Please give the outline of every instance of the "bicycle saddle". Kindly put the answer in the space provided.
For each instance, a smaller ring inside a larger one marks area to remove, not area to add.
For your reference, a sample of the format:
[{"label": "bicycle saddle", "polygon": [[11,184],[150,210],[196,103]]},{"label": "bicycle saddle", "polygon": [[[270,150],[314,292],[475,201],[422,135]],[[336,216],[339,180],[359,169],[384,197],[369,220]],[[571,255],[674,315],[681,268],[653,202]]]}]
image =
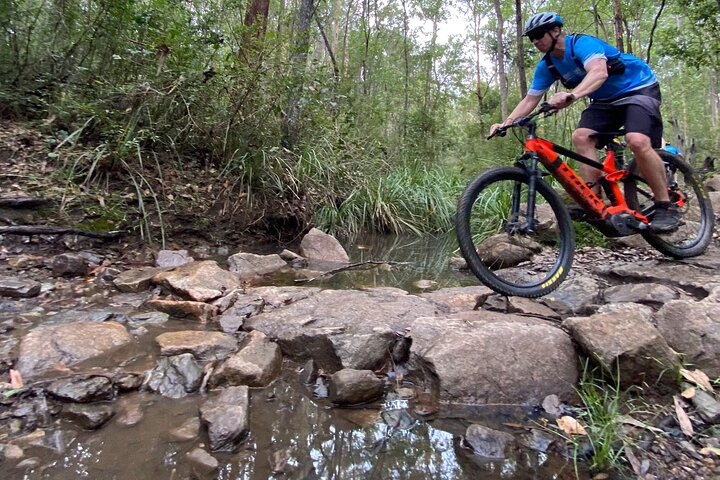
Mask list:
[{"label": "bicycle saddle", "polygon": [[626,132],[625,129],[621,129],[616,131],[601,132],[597,132],[591,135],[590,136],[596,139],[596,148],[601,149],[603,148],[613,141],[617,137],[625,136]]}]

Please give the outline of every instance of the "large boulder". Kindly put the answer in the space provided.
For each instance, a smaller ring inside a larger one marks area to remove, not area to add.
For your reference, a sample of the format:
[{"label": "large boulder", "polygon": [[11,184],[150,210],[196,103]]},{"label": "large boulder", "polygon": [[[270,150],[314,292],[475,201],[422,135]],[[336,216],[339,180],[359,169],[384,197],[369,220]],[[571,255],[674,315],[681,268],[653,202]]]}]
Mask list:
[{"label": "large boulder", "polygon": [[420,318],[412,326],[408,334],[412,338],[411,364],[414,375],[429,375],[442,400],[465,403],[540,403],[547,395],[554,394],[565,400],[574,399],[574,388],[579,376],[578,359],[570,336],[557,326],[541,320],[486,311],[460,313],[440,318]]},{"label": "large boulder", "polygon": [[29,298],[37,296],[41,290],[41,283],[28,279],[23,279],[7,276],[0,276],[0,296],[4,296],[14,298]]},{"label": "large boulder", "polygon": [[58,365],[69,366],[100,355],[113,349],[131,342],[132,338],[124,326],[116,322],[110,321],[101,323],[95,322],[74,322],[65,324],[37,327],[25,336],[21,342],[16,369],[27,379],[38,375]]},{"label": "large boulder", "polygon": [[240,282],[236,275],[219,267],[217,262],[208,260],[188,263],[180,266],[171,271],[159,273],[152,280],[185,299],[203,302],[209,301],[220,297],[231,290],[240,286]]},{"label": "large boulder", "polygon": [[497,234],[486,239],[481,244],[477,245],[477,251],[485,264],[492,269],[500,269],[513,267],[532,258],[536,254],[542,252],[542,245],[527,238],[520,237],[516,237],[511,238],[504,234]]},{"label": "large boulder", "polygon": [[683,356],[684,362],[702,370],[712,378],[720,377],[720,305],[712,296],[704,301],[696,302],[680,300],[672,301],[664,305],[655,315],[655,320],[657,327],[672,348]]},{"label": "large boulder", "polygon": [[604,309],[592,316],[570,318],[565,321],[565,325],[570,329],[574,338],[610,375],[619,375],[620,382],[623,387],[645,384],[663,386],[667,388],[674,388],[677,382],[674,373],[679,367],[679,360],[659,331],[651,322],[652,311],[647,307],[631,303],[625,303]]},{"label": "large boulder", "polygon": [[475,310],[490,296],[494,293],[490,288],[483,286],[474,286],[472,287],[457,287],[445,288],[432,292],[420,294],[420,296],[429,300],[436,305],[443,313],[454,313],[462,311],[470,311]]},{"label": "large boulder", "polygon": [[352,405],[364,403],[375,400],[382,396],[384,389],[384,382],[369,370],[342,369],[329,377],[329,392],[328,399],[332,402],[338,405]]},{"label": "large boulder", "polygon": [[303,238],[300,245],[300,255],[310,260],[330,262],[349,263],[350,259],[347,253],[340,243],[332,236],[325,233],[313,227]]},{"label": "large boulder", "polygon": [[333,372],[343,368],[364,369],[376,369],[384,364],[396,343],[402,339],[403,333],[418,317],[435,316],[435,307],[431,302],[416,296],[381,290],[367,292],[360,291],[325,290],[287,306],[253,316],[245,320],[244,329],[261,331],[279,343],[284,354],[300,359],[313,358],[319,367],[328,372]]}]

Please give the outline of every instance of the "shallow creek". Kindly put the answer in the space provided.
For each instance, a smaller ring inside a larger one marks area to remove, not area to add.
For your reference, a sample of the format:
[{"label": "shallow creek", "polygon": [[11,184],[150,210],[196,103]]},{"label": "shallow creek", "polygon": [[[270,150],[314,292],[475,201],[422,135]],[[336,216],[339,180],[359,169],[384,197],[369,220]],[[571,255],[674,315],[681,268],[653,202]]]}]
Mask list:
[{"label": "shallow creek", "polygon": [[[479,458],[463,445],[462,437],[468,425],[475,423],[517,434],[528,432],[518,426],[538,426],[542,421],[532,407],[511,405],[493,406],[440,406],[439,411],[429,417],[420,415],[412,403],[391,390],[381,402],[359,408],[334,408],[328,401],[315,395],[312,386],[302,384],[302,366],[286,360],[281,378],[266,388],[250,389],[250,433],[237,452],[211,454],[219,461],[219,471],[199,478],[240,479],[286,478],[291,479],[477,479],[553,479],[590,478],[558,453],[543,453],[541,448],[516,447],[509,458],[497,460]],[[196,394],[180,399],[170,399],[143,391],[120,395],[113,403],[117,414],[101,429],[87,432],[68,420],[54,418],[23,441],[24,467],[9,461],[0,461],[0,479],[176,479],[197,478],[185,456],[191,450],[208,444],[205,436],[181,440],[176,430],[196,418],[204,395]],[[326,288],[398,287],[416,294],[428,286],[418,280],[434,281],[433,288],[478,284],[470,275],[451,271],[447,264],[455,246],[451,238],[427,238],[419,240],[366,238],[346,246],[353,262],[379,259],[400,263],[389,269],[352,270],[304,284]],[[36,325],[52,319],[52,313],[66,309],[97,310],[122,304],[128,298],[114,291],[109,294],[67,285],[67,295],[53,306],[33,302],[4,300],[0,313],[3,320],[21,317],[20,327],[2,335],[21,335]],[[154,367],[158,352],[153,340],[158,333],[189,328],[187,323],[172,320],[161,327],[150,327],[129,349],[119,350],[115,355],[82,365],[78,370],[91,372],[95,369],[119,364],[139,372]],[[295,284],[293,276],[277,276],[266,280],[273,285]],[[210,257],[222,261],[226,255],[213,253]]]}]

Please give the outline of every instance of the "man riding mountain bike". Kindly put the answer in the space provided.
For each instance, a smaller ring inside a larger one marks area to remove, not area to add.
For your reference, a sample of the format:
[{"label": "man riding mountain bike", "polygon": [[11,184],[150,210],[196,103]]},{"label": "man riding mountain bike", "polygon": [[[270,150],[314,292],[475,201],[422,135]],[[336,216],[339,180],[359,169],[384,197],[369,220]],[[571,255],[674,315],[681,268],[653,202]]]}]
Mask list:
[{"label": "man riding mountain bike", "polygon": [[[629,54],[622,53],[614,47],[592,36],[562,33],[563,20],[556,12],[534,14],[526,23],[523,35],[528,37],[539,51],[545,54],[537,66],[530,90],[503,123],[491,125],[490,134],[500,127],[508,125],[533,111],[549,88],[558,80],[570,91],[554,93],[547,103],[558,109],[565,108],[583,97],[588,97],[592,102],[582,113],[580,122],[571,139],[578,154],[597,160],[595,133],[617,130],[624,126],[626,131],[626,141],[633,153],[641,172],[654,194],[655,208],[649,227],[654,232],[668,232],[676,230],[681,224],[681,214],[670,202],[664,165],[654,148],[661,147],[663,123],[660,111],[661,95],[657,78],[647,63]],[[583,164],[579,173],[595,193],[600,194],[598,182],[601,171]]]}]

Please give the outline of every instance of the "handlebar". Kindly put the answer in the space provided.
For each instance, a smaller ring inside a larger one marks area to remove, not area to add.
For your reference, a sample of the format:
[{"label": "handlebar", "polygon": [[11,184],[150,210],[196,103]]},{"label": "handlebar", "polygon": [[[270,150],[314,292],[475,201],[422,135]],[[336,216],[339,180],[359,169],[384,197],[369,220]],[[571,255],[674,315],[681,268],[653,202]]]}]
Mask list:
[{"label": "handlebar", "polygon": [[529,125],[532,119],[540,115],[545,114],[543,118],[555,114],[559,109],[556,107],[551,105],[547,102],[543,102],[537,110],[531,114],[525,117],[522,117],[508,125],[497,128],[491,135],[487,137],[488,140],[494,137],[504,137],[509,129],[517,127],[525,127]]}]

